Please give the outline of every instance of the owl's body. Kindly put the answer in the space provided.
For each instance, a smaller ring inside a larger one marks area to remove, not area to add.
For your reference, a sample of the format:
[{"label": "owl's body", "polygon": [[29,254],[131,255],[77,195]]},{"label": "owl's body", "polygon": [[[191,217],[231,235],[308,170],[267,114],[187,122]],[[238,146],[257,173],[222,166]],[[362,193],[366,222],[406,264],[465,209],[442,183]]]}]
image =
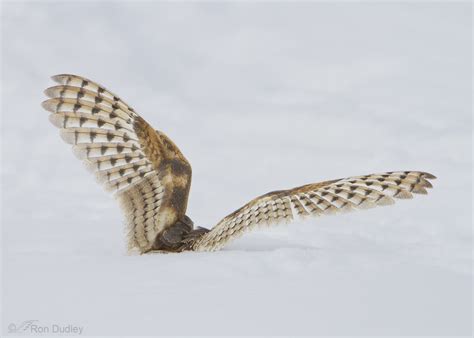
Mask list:
[{"label": "owl's body", "polygon": [[391,172],[346,178],[305,185],[300,187],[268,193],[256,198],[226,217],[210,230],[195,226],[186,213],[192,175],[191,166],[176,145],[163,133],[154,129],[140,116],[118,97],[92,81],[78,76],[65,74],[52,77],[61,85],[49,88],[44,92],[51,98],[43,102],[43,107],[52,113],[49,118],[53,124],[61,129],[61,135],[67,143],[73,144],[73,151],[96,175],[99,181],[109,190],[114,191],[125,213],[128,232],[128,246],[141,252],[160,251],[178,252],[187,250],[200,251],[210,251],[218,249],[244,232],[260,224],[276,224],[290,221],[298,217],[326,215],[341,211],[370,208],[376,206],[392,204],[395,198],[403,199],[412,198],[412,193],[427,194],[426,188],[432,187],[428,180],[436,178],[428,173],[416,171]]}]

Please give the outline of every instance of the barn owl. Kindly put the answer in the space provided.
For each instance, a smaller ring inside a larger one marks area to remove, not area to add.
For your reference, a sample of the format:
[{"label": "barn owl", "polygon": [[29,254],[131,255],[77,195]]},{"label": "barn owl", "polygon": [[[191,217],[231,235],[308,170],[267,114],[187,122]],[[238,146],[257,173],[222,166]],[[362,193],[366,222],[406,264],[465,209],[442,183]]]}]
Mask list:
[{"label": "barn owl", "polygon": [[45,89],[45,93],[49,98],[41,104],[50,113],[49,120],[60,129],[60,134],[64,141],[73,145],[73,151],[97,177],[107,190],[114,192],[125,214],[129,249],[141,253],[156,252],[211,251],[219,249],[243,233],[261,224],[271,225],[294,220],[302,217],[326,215],[339,212],[393,204],[395,199],[409,199],[415,194],[425,194],[435,176],[422,171],[401,171],[350,177],[309,184],[290,189],[270,192],[254,199],[225,217],[211,229],[196,227],[186,213],[192,173],[191,166],[179,149],[163,132],[156,130],[128,105],[117,96],[100,85],[88,79],[76,75],[62,74],[51,77],[58,85]]}]

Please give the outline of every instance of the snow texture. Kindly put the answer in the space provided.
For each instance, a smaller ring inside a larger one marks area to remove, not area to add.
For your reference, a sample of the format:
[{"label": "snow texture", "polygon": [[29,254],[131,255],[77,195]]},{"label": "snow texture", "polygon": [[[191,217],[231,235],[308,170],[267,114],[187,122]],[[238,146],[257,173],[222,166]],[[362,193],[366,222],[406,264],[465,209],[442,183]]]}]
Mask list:
[{"label": "snow texture", "polygon": [[[83,326],[83,335],[248,335],[471,335],[472,229],[471,3],[176,3],[50,2],[35,3],[3,2],[2,7],[2,169],[3,334],[8,334],[8,325],[34,319],[38,323]],[[68,72],[91,78],[119,95],[155,127],[170,135],[194,167],[188,213],[197,225],[210,227],[255,196],[271,191],[329,179],[394,170],[423,170],[437,175],[431,194],[383,208],[309,220],[247,234],[220,252],[126,256],[122,215],[115,200],[102,190],[59,137],[41,106],[44,89],[52,84],[48,76]]]}]

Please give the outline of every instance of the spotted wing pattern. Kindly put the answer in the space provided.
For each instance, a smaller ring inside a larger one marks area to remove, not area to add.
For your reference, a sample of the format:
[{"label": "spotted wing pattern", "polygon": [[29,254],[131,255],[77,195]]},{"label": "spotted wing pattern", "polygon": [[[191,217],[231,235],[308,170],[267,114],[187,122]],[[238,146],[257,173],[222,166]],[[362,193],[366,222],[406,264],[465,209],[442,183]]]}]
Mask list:
[{"label": "spotted wing pattern", "polygon": [[319,216],[360,209],[365,209],[393,204],[395,199],[410,199],[415,194],[427,194],[427,188],[432,188],[430,180],[436,177],[428,173],[415,171],[403,171],[352,177],[306,185],[292,189],[272,192],[256,198],[223,219],[210,231],[197,240],[193,245],[193,249],[199,251],[211,251],[219,249],[225,244],[258,225],[265,224],[269,225],[288,222],[300,217],[313,216]]},{"label": "spotted wing pattern", "polygon": [[[45,93],[50,99],[43,102],[43,107],[51,112],[50,121],[60,129],[60,134],[64,141],[72,145],[76,156],[82,159],[108,191],[115,192],[125,213],[127,220],[129,249],[137,248],[141,253],[150,250],[157,235],[180,217],[186,210],[191,173],[189,164],[176,146],[162,133],[156,131],[128,105],[117,96],[91,80],[70,74],[60,74],[52,77],[59,85],[46,89]],[[184,195],[178,205],[170,206],[171,201],[176,204],[176,200],[173,196],[173,168],[178,167],[176,163],[190,169],[183,175]],[[174,161],[174,166],[167,165],[170,161]]]}]

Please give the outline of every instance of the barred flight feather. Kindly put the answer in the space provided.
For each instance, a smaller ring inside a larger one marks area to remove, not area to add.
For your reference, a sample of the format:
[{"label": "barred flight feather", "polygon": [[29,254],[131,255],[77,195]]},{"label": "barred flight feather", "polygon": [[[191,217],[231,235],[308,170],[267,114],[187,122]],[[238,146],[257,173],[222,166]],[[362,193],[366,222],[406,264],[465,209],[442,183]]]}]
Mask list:
[{"label": "barred flight feather", "polygon": [[42,104],[43,108],[48,111],[54,113],[65,113],[69,112],[81,114],[87,114],[92,116],[96,116],[109,119],[115,121],[119,121],[125,124],[132,126],[132,118],[131,114],[120,109],[113,109],[99,105],[94,102],[89,102],[83,99],[59,98],[52,98],[44,101]]}]

